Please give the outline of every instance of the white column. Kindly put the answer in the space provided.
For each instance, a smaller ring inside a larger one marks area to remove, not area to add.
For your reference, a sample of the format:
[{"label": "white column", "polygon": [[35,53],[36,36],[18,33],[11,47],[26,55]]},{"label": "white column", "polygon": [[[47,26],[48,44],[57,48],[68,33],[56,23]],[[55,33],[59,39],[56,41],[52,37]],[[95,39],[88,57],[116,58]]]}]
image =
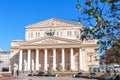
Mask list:
[{"label": "white column", "polygon": [[47,49],[45,49],[44,52],[44,70],[47,71],[47,66],[48,68],[47,61]]},{"label": "white column", "polygon": [[62,50],[62,71],[65,71],[65,59],[64,48]]},{"label": "white column", "polygon": [[39,70],[39,49],[36,49],[36,70]]},{"label": "white column", "polygon": [[56,71],[56,49],[53,49],[53,70]]},{"label": "white column", "polygon": [[28,62],[28,66],[27,64],[28,68],[28,71],[32,70],[31,69],[31,64],[30,66],[31,62],[31,51],[32,50],[28,49],[28,58],[27,56]]},{"label": "white column", "polygon": [[70,60],[70,66],[71,70],[74,70],[73,59],[73,52],[74,54],[73,49],[72,47],[70,50],[70,58],[71,62]]},{"label": "white column", "polygon": [[23,60],[22,54],[23,56],[22,50],[20,50],[19,57],[19,71],[22,71],[22,58]]},{"label": "white column", "polygon": [[79,48],[79,70],[82,70],[83,61],[82,60],[82,50],[83,49]]},{"label": "white column", "polygon": [[26,58],[26,54],[28,53],[24,53],[24,71],[27,71],[27,63],[26,60],[27,62]]},{"label": "white column", "polygon": [[27,64],[25,59],[24,62],[24,71],[27,71]]},{"label": "white column", "polygon": [[31,55],[32,59],[32,63],[31,65],[32,67],[32,71],[34,71],[34,53],[33,51]]}]

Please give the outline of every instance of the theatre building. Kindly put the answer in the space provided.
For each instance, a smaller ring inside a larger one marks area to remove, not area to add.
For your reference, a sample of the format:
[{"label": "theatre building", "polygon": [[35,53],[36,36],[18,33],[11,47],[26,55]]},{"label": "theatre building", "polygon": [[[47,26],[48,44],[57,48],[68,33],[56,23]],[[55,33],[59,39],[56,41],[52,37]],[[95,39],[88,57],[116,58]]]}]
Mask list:
[{"label": "theatre building", "polygon": [[81,24],[67,21],[53,18],[47,20],[30,25],[26,26],[26,30],[25,39],[23,40],[14,40],[11,42],[10,65],[10,69],[12,70],[27,71],[36,71],[41,69],[47,72],[48,68],[53,71],[88,71],[89,67],[89,65],[98,65],[98,61],[97,60],[98,54],[95,50],[97,47],[97,43],[96,45],[97,40],[90,40],[82,41],[80,38],[80,30],[82,27],[82,25]]}]

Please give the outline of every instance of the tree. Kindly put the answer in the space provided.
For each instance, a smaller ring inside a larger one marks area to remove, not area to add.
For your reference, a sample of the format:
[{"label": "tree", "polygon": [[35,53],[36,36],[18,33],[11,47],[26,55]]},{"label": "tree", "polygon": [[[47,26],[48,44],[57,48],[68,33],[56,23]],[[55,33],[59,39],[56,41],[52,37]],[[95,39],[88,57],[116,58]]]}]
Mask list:
[{"label": "tree", "polygon": [[114,44],[114,42],[120,38],[120,0],[83,0],[79,1],[81,0],[76,0],[77,5],[76,6],[80,13],[78,20],[80,21],[83,26],[83,28],[81,30],[81,38],[82,40],[87,39],[98,39],[98,43],[99,47],[98,47],[101,52],[105,50],[109,47]]},{"label": "tree", "polygon": [[108,64],[115,63],[120,64],[120,44],[119,40],[120,42],[120,38],[118,41],[117,39],[117,43],[116,41],[111,48],[105,51],[105,52],[101,57],[101,59],[106,63],[104,64]]}]

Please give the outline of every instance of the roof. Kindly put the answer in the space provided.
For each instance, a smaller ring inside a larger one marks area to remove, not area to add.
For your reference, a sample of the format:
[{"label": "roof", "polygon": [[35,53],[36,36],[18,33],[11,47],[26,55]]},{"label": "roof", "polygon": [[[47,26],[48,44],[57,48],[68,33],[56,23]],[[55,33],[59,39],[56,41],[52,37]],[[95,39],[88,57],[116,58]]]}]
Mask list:
[{"label": "roof", "polygon": [[32,28],[36,27],[34,28],[39,27],[60,27],[61,26],[62,27],[67,26],[68,28],[68,26],[72,27],[73,26],[77,26],[82,27],[82,25],[78,23],[73,22],[64,20],[53,18],[43,21],[33,24],[27,26],[26,28]]}]

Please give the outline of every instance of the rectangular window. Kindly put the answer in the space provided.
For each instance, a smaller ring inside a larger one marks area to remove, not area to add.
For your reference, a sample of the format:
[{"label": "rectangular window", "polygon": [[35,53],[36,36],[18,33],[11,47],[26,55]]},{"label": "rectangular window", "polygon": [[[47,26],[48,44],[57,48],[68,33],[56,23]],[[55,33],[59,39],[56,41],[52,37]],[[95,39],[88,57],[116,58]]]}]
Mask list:
[{"label": "rectangular window", "polygon": [[38,32],[38,37],[40,37],[40,32]]},{"label": "rectangular window", "polygon": [[36,37],[38,37],[37,31],[36,33]]},{"label": "rectangular window", "polygon": [[77,34],[76,30],[75,32],[74,30],[74,36],[78,35]]},{"label": "rectangular window", "polygon": [[67,36],[69,36],[69,31],[67,31]]},{"label": "rectangular window", "polygon": [[57,36],[59,36],[59,32],[57,32]]}]

